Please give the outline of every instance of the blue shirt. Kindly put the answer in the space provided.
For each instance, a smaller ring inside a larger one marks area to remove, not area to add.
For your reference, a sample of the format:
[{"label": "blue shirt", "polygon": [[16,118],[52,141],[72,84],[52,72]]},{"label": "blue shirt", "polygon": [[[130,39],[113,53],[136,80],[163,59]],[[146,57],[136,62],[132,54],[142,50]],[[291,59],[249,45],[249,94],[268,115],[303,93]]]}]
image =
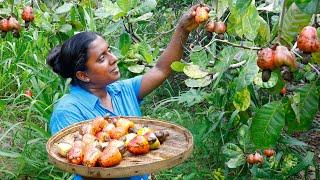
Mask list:
[{"label": "blue shirt", "polygon": [[[110,96],[113,108],[113,112],[104,107],[98,97],[84,89],[79,86],[70,85],[70,93],[63,96],[56,105],[52,114],[50,122],[50,126],[51,134],[54,134],[65,127],[75,123],[94,118],[98,116],[104,116],[108,114],[111,116],[141,116],[140,105],[141,100],[138,97],[141,85],[142,76],[137,76],[133,78],[115,82],[105,87]],[[148,180],[148,174],[143,176],[136,176],[125,178],[118,178],[122,180],[126,179],[135,180],[141,180],[139,179]],[[80,180],[82,177],[76,175],[74,179]]]}]

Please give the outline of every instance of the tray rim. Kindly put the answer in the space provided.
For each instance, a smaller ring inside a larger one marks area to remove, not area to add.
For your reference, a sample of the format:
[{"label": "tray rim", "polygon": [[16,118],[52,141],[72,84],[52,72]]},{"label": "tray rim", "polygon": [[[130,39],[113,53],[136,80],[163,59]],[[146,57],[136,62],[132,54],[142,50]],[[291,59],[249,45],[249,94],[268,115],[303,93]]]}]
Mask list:
[{"label": "tray rim", "polygon": [[[189,158],[192,153],[194,144],[194,139],[192,133],[186,128],[173,122],[170,122],[160,119],[148,117],[128,116],[114,116],[110,118],[127,118],[131,120],[137,119],[151,122],[159,122],[168,126],[173,126],[179,129],[179,133],[183,134],[184,136],[188,138],[188,142],[186,150],[182,151],[171,158],[145,164],[138,165],[125,167],[111,167],[107,168],[101,167],[88,167],[81,165],[76,165],[66,162],[60,160],[51,155],[50,148],[54,143],[58,141],[65,136],[63,133],[75,127],[93,120],[94,119],[88,119],[68,126],[62,129],[58,132],[49,138],[46,144],[46,149],[50,162],[56,167],[62,170],[67,172],[74,173],[87,177],[106,178],[117,178],[148,174],[162,170],[168,169],[173,167],[181,163],[188,158]],[[108,171],[109,173],[105,172],[101,175],[100,171]],[[148,166],[147,170],[142,168]],[[112,174],[109,172],[114,171]]]}]

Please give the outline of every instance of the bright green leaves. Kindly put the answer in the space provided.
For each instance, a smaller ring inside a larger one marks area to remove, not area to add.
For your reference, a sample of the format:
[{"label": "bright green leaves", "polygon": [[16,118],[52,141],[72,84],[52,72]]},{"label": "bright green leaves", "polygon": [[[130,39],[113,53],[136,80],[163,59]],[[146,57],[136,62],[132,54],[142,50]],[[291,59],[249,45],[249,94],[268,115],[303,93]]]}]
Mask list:
[{"label": "bright green leaves", "polygon": [[180,104],[182,103],[189,107],[193,106],[194,105],[203,101],[204,99],[204,95],[206,94],[202,91],[193,89],[190,89],[190,90],[182,94],[178,97],[178,103]]},{"label": "bright green leaves", "polygon": [[222,147],[222,151],[225,156],[228,160],[226,163],[226,165],[230,168],[236,168],[244,164],[245,162],[245,160],[243,152],[237,145],[231,143],[227,143]]},{"label": "bright green leaves", "polygon": [[295,93],[295,94],[291,99],[291,106],[293,111],[295,115],[294,119],[287,122],[290,131],[299,130],[305,130],[309,129],[316,114],[318,110],[319,102],[319,91],[315,83],[311,84],[308,84],[303,87],[299,88]]},{"label": "bright green leaves", "polygon": [[143,42],[132,44],[131,38],[129,34],[127,33],[123,33],[120,37],[119,43],[119,47],[120,53],[122,56],[123,62],[124,62],[129,66],[128,70],[134,73],[141,73],[144,71],[147,64],[151,64],[155,61],[152,61],[157,58],[159,51],[157,48],[151,52],[150,48],[147,43]]},{"label": "bright green leaves", "polygon": [[260,45],[262,46],[266,46],[270,41],[271,37],[271,33],[270,30],[269,25],[263,18],[259,16],[259,20],[260,26],[258,30],[258,33],[255,39],[255,42]]},{"label": "bright green leaves", "polygon": [[203,78],[208,75],[208,72],[201,70],[201,68],[197,65],[187,65],[189,66],[185,66],[183,70],[184,73],[191,78],[197,79],[199,78]]},{"label": "bright green leaves", "polygon": [[235,11],[240,15],[241,15],[245,14],[250,5],[252,0],[231,0],[231,2],[230,2],[234,8]]},{"label": "bright green leaves", "polygon": [[145,67],[144,65],[139,65],[138,64],[128,67],[128,69],[130,72],[137,73],[137,74],[142,73]]},{"label": "bright green leaves", "polygon": [[72,30],[72,26],[69,24],[63,24],[62,26],[61,24],[60,30],[59,28],[60,32],[62,32],[66,33]]},{"label": "bright green leaves", "polygon": [[281,38],[286,41],[287,44],[292,45],[292,42],[300,31],[301,31],[303,27],[308,25],[311,19],[312,15],[310,15],[306,14],[299,10],[295,3],[293,3],[287,11],[284,17],[283,22],[283,26],[281,30],[282,34],[281,33]]},{"label": "bright green leaves", "polygon": [[115,3],[113,3],[109,0],[104,0],[103,2],[103,6],[99,8],[95,11],[95,16],[99,18],[106,18],[110,16],[112,16],[112,17],[118,14],[122,11],[119,6]]},{"label": "bright green leaves", "polygon": [[207,86],[212,82],[212,78],[209,77],[211,76],[206,76],[206,77],[199,79],[192,79],[190,78],[185,80],[185,84],[189,87],[193,88],[196,87],[203,87]]},{"label": "bright green leaves", "polygon": [[64,3],[62,6],[58,7],[55,11],[56,14],[63,14],[69,12],[73,6],[73,4],[71,3]]},{"label": "bright green leaves", "polygon": [[[212,81],[211,77],[207,75],[209,73],[203,70],[202,70],[200,66],[192,64],[191,64],[183,67],[183,72],[190,78],[185,80],[185,84],[189,87],[193,88],[196,87],[204,87],[209,85]],[[182,68],[182,66],[180,63],[180,68]]]},{"label": "bright green leaves", "polygon": [[[225,11],[226,11],[229,6],[229,2],[226,0],[218,0],[218,5],[217,13],[216,15],[218,19],[220,19]],[[216,3],[217,1],[212,1],[213,7],[216,7]],[[210,13],[212,12],[211,10]],[[216,10],[215,8],[214,10]]]},{"label": "bright green leaves", "polygon": [[127,13],[132,7],[136,6],[137,2],[137,0],[118,0],[116,1],[118,5],[121,9],[123,12]]},{"label": "bright green leaves", "polygon": [[256,52],[252,51],[243,51],[247,54],[243,55],[246,57],[242,59],[248,59],[246,65],[242,68],[240,73],[236,81],[237,86],[237,90],[240,90],[251,84],[252,84],[254,78],[257,74],[259,70],[259,69],[256,62],[257,56]]},{"label": "bright green leaves", "polygon": [[138,7],[134,8],[131,12],[132,15],[139,15],[144,14],[150,12],[156,8],[157,4],[156,0],[146,0],[142,2]]},{"label": "bright green leaves", "polygon": [[240,11],[235,7],[231,8],[231,16],[229,17],[228,24],[228,32],[232,34],[236,35],[240,37],[245,37],[251,40],[255,39],[258,33],[258,30],[260,26],[259,14],[256,8],[253,4],[251,4],[245,9],[241,8]]},{"label": "bright green leaves", "polygon": [[245,88],[240,91],[236,92],[236,93],[233,98],[233,104],[237,110],[241,111],[245,111],[250,105],[250,101],[251,101],[250,97],[250,93],[247,88]]},{"label": "bright green leaves", "polygon": [[209,61],[205,50],[203,49],[199,51],[195,51],[190,54],[190,58],[193,63],[202,67],[206,67],[209,63]]},{"label": "bright green leaves", "polygon": [[185,66],[185,64],[179,61],[176,61],[172,63],[171,66],[172,70],[173,70],[177,72],[183,72],[183,70]]},{"label": "bright green leaves", "polygon": [[128,33],[125,33],[121,34],[121,35],[119,39],[119,47],[121,55],[125,56],[128,52],[130,48],[132,42],[129,34]]},{"label": "bright green leaves", "polygon": [[319,0],[295,0],[296,5],[298,6],[300,10],[307,14],[313,15],[311,14],[316,14],[320,13],[320,4]]},{"label": "bright green leaves", "polygon": [[256,147],[257,148],[267,148],[275,146],[277,140],[280,136],[281,131],[285,124],[285,117],[284,108],[281,102],[275,101],[262,106],[259,110],[257,110],[255,115],[253,118],[252,123],[250,128],[252,140]]}]

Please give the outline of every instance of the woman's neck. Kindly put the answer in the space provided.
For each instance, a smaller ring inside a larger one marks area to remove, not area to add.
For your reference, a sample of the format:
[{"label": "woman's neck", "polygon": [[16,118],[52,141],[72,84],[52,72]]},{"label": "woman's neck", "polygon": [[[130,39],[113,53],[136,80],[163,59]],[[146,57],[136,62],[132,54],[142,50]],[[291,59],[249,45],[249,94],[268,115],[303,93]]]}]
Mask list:
[{"label": "woman's neck", "polygon": [[90,92],[95,95],[101,99],[107,98],[108,95],[106,90],[104,89],[106,88],[101,88],[87,87],[86,89]]}]

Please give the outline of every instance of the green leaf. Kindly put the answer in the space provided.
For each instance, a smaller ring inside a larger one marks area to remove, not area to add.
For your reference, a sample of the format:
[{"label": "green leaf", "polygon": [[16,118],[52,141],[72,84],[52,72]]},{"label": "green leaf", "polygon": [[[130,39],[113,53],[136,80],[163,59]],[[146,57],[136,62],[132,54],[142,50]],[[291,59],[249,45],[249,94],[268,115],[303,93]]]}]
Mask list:
[{"label": "green leaf", "polygon": [[237,52],[239,52],[239,50],[230,46],[227,46],[218,54],[219,60],[216,64],[213,69],[214,72],[217,72],[218,75],[214,84],[212,88],[214,88],[217,86],[221,79],[224,74],[224,72],[228,70],[229,67]]},{"label": "green leaf", "polygon": [[126,16],[126,13],[124,12],[121,12],[117,13],[117,14],[113,16],[113,20],[116,21],[117,21],[122,17]]},{"label": "green leaf", "polygon": [[149,13],[144,14],[136,18],[130,18],[129,22],[132,23],[134,23],[140,21],[145,21],[151,18],[153,14],[154,13],[149,12]]},{"label": "green leaf", "polygon": [[226,161],[226,165],[230,168],[236,168],[244,164],[245,162],[244,154],[243,153],[241,149],[236,145],[231,143],[227,143],[222,147],[222,151],[225,156],[229,159],[227,163]]},{"label": "green leaf", "polygon": [[226,165],[229,167],[227,168],[236,168],[244,164],[245,164],[246,161],[245,160],[244,155],[240,155],[234,158],[231,158],[227,163],[226,161]]},{"label": "green leaf", "polygon": [[185,66],[183,70],[184,73],[191,78],[196,78],[194,79],[203,78],[208,75],[208,72],[201,70],[199,66],[197,65],[187,65],[189,66]]},{"label": "green leaf", "polygon": [[232,158],[236,157],[240,155],[243,155],[243,153],[241,149],[242,148],[240,148],[236,145],[232,143],[228,143],[226,144],[222,147],[222,151],[224,155],[228,158]]},{"label": "green leaf", "polygon": [[267,104],[263,106],[258,110],[253,118],[252,123],[250,128],[251,136],[253,142],[257,148],[267,148],[275,146],[277,140],[280,136],[281,131],[285,124],[285,118],[284,109],[282,103],[280,102],[275,101]]},{"label": "green leaf", "polygon": [[310,22],[312,15],[310,15],[306,14],[299,10],[295,3],[293,3],[287,11],[285,15],[284,15],[282,32],[282,36],[283,40],[285,40],[288,45],[292,45],[292,42],[300,31],[301,31],[303,27],[307,26]]},{"label": "green leaf", "polygon": [[131,40],[130,35],[128,33],[124,33],[120,35],[119,42],[119,47],[121,55],[125,56],[125,54],[126,56],[131,46],[132,41]]},{"label": "green leaf", "polygon": [[271,34],[269,26],[267,22],[260,16],[259,17],[260,26],[258,30],[258,34],[255,40],[256,43],[262,46],[264,46],[268,44],[271,38]]},{"label": "green leaf", "polygon": [[287,145],[294,146],[302,146],[306,147],[309,145],[303,142],[304,141],[299,141],[298,139],[288,136],[286,136],[282,139],[280,139],[280,142]]},{"label": "green leaf", "polygon": [[137,0],[118,0],[116,1],[119,7],[126,13],[132,8],[136,6],[137,4]]},{"label": "green leaf", "polygon": [[135,65],[128,67],[128,69],[129,71],[137,74],[142,73],[145,67],[144,65]]},{"label": "green leaf", "polygon": [[233,98],[233,104],[237,110],[238,109],[240,111],[245,111],[250,105],[251,99],[250,97],[250,93],[247,88],[245,88],[242,90],[237,92]]},{"label": "green leaf", "polygon": [[[218,6],[216,17],[217,15],[217,19],[220,19],[229,6],[228,1],[226,0],[218,0],[218,4],[219,8]],[[212,7],[216,7],[216,1],[211,2],[213,3]]]},{"label": "green leaf", "polygon": [[149,64],[153,61],[153,57],[151,53],[150,54],[149,49],[150,49],[147,43],[145,42],[141,42],[139,45],[139,51],[143,56],[147,63]]},{"label": "green leaf", "polygon": [[198,87],[204,87],[209,85],[212,81],[213,80],[209,77],[211,76],[206,76],[206,77],[199,79],[190,79],[190,78],[185,80],[185,84],[189,87],[193,88]]},{"label": "green leaf", "polygon": [[263,88],[271,88],[275,86],[277,84],[278,80],[278,76],[276,72],[271,72],[271,76],[269,80],[267,82],[263,82],[262,79],[262,72],[259,72],[254,79],[254,84],[255,84],[260,87]]},{"label": "green leaf", "polygon": [[249,126],[248,126],[244,124],[239,128],[237,136],[238,141],[242,148],[245,153],[247,150],[248,149],[253,148],[253,144],[250,138],[250,135]]},{"label": "green leaf", "polygon": [[177,72],[183,72],[183,70],[185,66],[185,64],[181,62],[177,61],[176,61],[172,63],[171,66],[172,70],[173,70]]},{"label": "green leaf", "polygon": [[250,5],[245,14],[241,15],[239,15],[237,11],[232,11],[228,23],[228,32],[231,34],[237,35],[240,37],[245,37],[251,40],[255,39],[258,33],[258,30],[260,26],[259,17],[258,11],[254,5]]},{"label": "green leaf", "polygon": [[69,24],[65,24],[61,25],[61,26],[59,30],[61,32],[66,33],[72,30],[72,26]]},{"label": "green leaf", "polygon": [[122,21],[118,21],[118,22],[108,24],[105,29],[104,31],[104,35],[108,35],[114,32],[115,31],[120,29],[122,25]]},{"label": "green leaf", "polygon": [[[296,117],[293,121],[288,122],[288,126],[290,130],[297,130],[295,131],[307,130],[309,129],[316,114],[318,110],[319,102],[319,93],[315,82],[311,84],[308,84],[298,89],[295,93],[295,95],[299,97],[299,99],[293,100],[291,105],[292,107],[296,107],[296,109],[293,109],[295,113]],[[301,118],[297,118],[297,116],[299,117]]]},{"label": "green leaf", "polygon": [[[242,68],[240,73],[237,79],[236,78],[237,90],[240,90],[253,83],[253,81],[257,74],[259,70],[259,67],[258,67],[256,62],[257,56],[256,52],[250,51],[250,52],[246,54],[245,58],[248,58],[248,60],[245,66]],[[247,52],[246,50],[245,52]]]},{"label": "green leaf", "polygon": [[73,3],[64,3],[62,6],[58,7],[55,11],[56,14],[61,14],[69,12],[73,6]]},{"label": "green leaf", "polygon": [[195,64],[200,66],[201,67],[206,67],[208,64],[209,63],[206,52],[204,51],[206,50],[202,50],[200,51],[196,51],[191,53],[190,56],[191,61]]},{"label": "green leaf", "polygon": [[110,16],[114,16],[118,14],[122,11],[119,6],[115,3],[113,3],[109,0],[103,0],[102,5],[103,3],[103,6],[95,10],[94,13],[96,17],[101,19],[106,18]]},{"label": "green leaf", "polygon": [[320,12],[320,4],[319,0],[295,0],[296,5],[298,6],[300,10],[307,14],[313,15],[314,14],[319,14]]},{"label": "green leaf", "polygon": [[91,12],[90,10],[88,14],[88,12],[85,8],[81,8],[83,9],[84,17],[86,22],[87,28],[87,30],[91,31],[95,31],[96,28],[94,20]]},{"label": "green leaf", "polygon": [[249,5],[250,5],[252,0],[231,0],[232,2],[232,8],[233,10],[231,11],[236,11],[239,16],[241,16],[246,13],[247,9],[248,11]]},{"label": "green leaf", "polygon": [[219,60],[214,67],[214,72],[220,72],[218,73],[222,74],[226,71],[227,71],[235,56],[239,51],[239,50],[229,46],[227,46],[221,51],[220,52],[218,55]]},{"label": "green leaf", "polygon": [[104,14],[102,14],[106,17],[110,16],[114,16],[122,11],[119,6],[115,3],[113,3],[109,0],[104,0],[103,3]]},{"label": "green leaf", "polygon": [[203,95],[204,97],[204,93],[202,91],[198,91],[194,89],[191,89],[185,93],[181,94],[178,98],[178,102],[179,104],[184,103],[189,107],[190,107],[198,103],[200,103],[204,100]]},{"label": "green leaf", "polygon": [[142,2],[138,7],[134,8],[131,12],[131,14],[136,15],[140,15],[150,12],[155,9],[157,5],[157,1],[155,0],[146,0]]}]

